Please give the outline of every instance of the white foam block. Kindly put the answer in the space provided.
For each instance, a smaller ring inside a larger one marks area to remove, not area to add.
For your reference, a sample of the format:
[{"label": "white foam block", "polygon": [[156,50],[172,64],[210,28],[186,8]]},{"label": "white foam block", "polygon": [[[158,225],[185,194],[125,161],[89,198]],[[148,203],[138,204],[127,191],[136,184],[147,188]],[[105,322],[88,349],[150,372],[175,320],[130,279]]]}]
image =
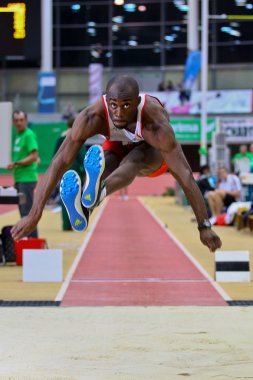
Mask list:
[{"label": "white foam block", "polygon": [[12,103],[10,102],[0,102],[0,113],[1,117],[0,128],[0,167],[2,168],[6,168],[7,166],[11,161],[12,131]]},{"label": "white foam block", "polygon": [[228,272],[216,272],[216,281],[219,282],[250,282],[251,280],[250,272],[237,272],[232,271]]},{"label": "white foam block", "polygon": [[244,261],[249,262],[249,251],[216,251],[215,254],[215,261],[218,262],[240,262]]},{"label": "white foam block", "polygon": [[249,251],[215,251],[215,278],[217,282],[251,282],[250,265],[250,258]]},{"label": "white foam block", "polygon": [[61,282],[63,278],[62,250],[54,249],[23,249],[23,282]]}]

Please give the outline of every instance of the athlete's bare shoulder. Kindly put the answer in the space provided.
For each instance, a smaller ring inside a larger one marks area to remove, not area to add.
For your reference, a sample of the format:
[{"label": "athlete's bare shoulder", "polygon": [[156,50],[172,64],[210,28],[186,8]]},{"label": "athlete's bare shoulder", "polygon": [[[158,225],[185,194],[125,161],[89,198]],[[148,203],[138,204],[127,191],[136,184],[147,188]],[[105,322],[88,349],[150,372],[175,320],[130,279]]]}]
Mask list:
[{"label": "athlete's bare shoulder", "polygon": [[165,125],[169,125],[169,120],[170,120],[168,112],[165,109],[158,99],[152,96],[148,95],[146,95],[146,104],[144,109],[143,122],[143,128],[147,130],[155,130],[160,127],[158,126]]},{"label": "athlete's bare shoulder", "polygon": [[174,132],[172,126],[170,125],[168,112],[164,109],[163,105],[159,101],[159,100],[151,96],[147,96],[146,106],[144,109],[144,114],[142,120],[142,134],[145,141],[152,146],[158,149],[167,151],[172,149],[176,146],[176,142]]},{"label": "athlete's bare shoulder", "polygon": [[80,139],[84,140],[97,134],[106,134],[106,118],[101,98],[97,102],[84,108],[78,115],[76,118],[72,128],[72,136],[76,139]]}]

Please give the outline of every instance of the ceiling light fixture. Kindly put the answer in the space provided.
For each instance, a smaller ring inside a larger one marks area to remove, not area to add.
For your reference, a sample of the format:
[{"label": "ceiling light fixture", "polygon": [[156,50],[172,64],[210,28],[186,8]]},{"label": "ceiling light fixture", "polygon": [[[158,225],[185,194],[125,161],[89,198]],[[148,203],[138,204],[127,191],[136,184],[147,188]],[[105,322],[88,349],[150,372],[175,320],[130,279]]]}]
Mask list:
[{"label": "ceiling light fixture", "polygon": [[78,12],[81,8],[80,4],[74,4],[71,6],[71,10],[74,12]]},{"label": "ceiling light fixture", "polygon": [[139,4],[138,9],[140,12],[145,12],[147,8],[146,7],[145,5],[140,5]]},{"label": "ceiling light fixture", "polygon": [[128,12],[135,12],[136,10],[136,5],[132,3],[129,3],[124,5],[124,10]]},{"label": "ceiling light fixture", "polygon": [[114,4],[119,6],[124,4],[124,0],[114,0]]},{"label": "ceiling light fixture", "polygon": [[119,24],[122,23],[123,23],[124,19],[123,20],[123,16],[116,16],[112,18],[112,21]]},{"label": "ceiling light fixture", "polygon": [[128,43],[129,46],[137,46],[138,44],[139,43],[135,40],[129,40]]},{"label": "ceiling light fixture", "polygon": [[247,0],[235,0],[237,6],[244,6]]}]

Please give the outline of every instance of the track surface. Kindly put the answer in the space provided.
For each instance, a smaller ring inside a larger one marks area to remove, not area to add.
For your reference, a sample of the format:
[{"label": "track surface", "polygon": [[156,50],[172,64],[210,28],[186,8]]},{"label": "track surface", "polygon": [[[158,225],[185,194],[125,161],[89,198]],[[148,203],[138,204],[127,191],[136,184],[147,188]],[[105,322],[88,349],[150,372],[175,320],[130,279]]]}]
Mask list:
[{"label": "track surface", "polygon": [[180,248],[166,233],[136,198],[130,198],[127,202],[116,198],[111,198],[107,204],[102,216],[97,225],[75,272],[63,299],[62,306],[70,306],[127,305],[131,306],[138,305],[142,306],[159,305],[227,305],[211,284],[186,256]]}]

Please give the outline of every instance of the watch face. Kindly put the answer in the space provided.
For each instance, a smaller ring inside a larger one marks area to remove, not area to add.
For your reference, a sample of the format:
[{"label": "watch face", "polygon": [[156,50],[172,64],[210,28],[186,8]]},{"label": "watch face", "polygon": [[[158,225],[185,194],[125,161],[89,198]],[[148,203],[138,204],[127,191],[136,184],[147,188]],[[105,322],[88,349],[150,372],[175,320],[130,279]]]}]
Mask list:
[{"label": "watch face", "polygon": [[205,220],[203,223],[204,226],[207,227],[211,227],[211,224],[209,220]]},{"label": "watch face", "polygon": [[202,220],[204,221],[198,225],[199,230],[200,229],[209,228],[211,227],[211,224],[209,220],[208,219],[204,219],[206,220]]}]

